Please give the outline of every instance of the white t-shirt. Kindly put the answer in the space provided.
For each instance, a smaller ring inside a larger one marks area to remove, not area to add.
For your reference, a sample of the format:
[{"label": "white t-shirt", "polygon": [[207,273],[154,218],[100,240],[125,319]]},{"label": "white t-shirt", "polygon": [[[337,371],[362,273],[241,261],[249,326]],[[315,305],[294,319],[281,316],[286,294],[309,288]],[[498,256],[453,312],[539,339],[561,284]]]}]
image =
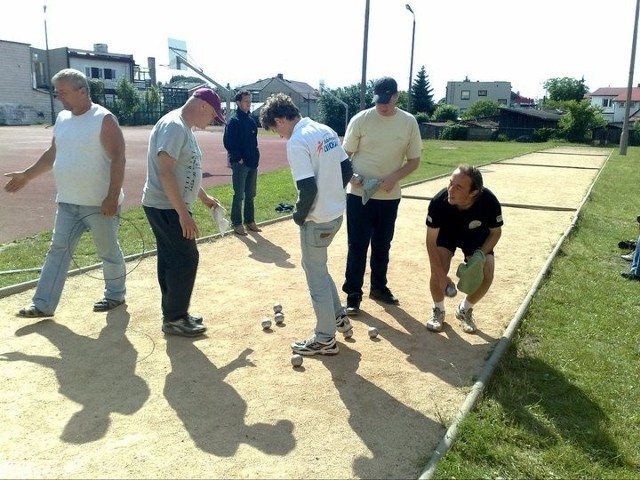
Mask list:
[{"label": "white t-shirt", "polygon": [[295,125],[292,135],[287,143],[287,156],[291,169],[294,182],[314,177],[316,182],[318,192],[306,220],[318,223],[325,223],[340,217],[344,212],[346,205],[346,196],[342,179],[341,162],[348,158],[340,143],[339,137],[331,128],[307,118],[303,118]]},{"label": "white t-shirt", "polygon": [[[53,166],[53,172],[57,189],[57,202],[88,206],[100,206],[107,195],[111,179],[111,161],[104,150],[101,140],[102,125],[104,117],[110,113],[107,109],[97,104],[92,104],[91,108],[82,115],[74,115],[68,110],[63,110],[58,114],[54,128],[56,155]],[[121,189],[119,197],[119,205],[124,200],[124,194]]]}]

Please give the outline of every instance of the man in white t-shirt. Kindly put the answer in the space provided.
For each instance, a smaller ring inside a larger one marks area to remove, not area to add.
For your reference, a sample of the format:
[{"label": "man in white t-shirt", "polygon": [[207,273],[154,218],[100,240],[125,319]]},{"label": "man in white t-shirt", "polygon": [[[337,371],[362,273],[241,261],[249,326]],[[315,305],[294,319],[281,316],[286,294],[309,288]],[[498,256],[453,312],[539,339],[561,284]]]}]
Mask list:
[{"label": "man in white t-shirt", "polygon": [[106,312],[125,303],[125,278],[126,274],[124,258],[118,239],[120,207],[124,198],[122,187],[125,169],[125,143],[123,134],[116,118],[109,110],[91,101],[89,82],[81,71],[69,68],[61,70],[51,79],[58,99],[65,109],[58,114],[54,127],[52,143],[36,162],[24,170],[4,174],[10,178],[4,189],[12,193],[18,191],[34,178],[53,169],[57,192],[57,211],[52,239],[31,305],[18,310],[19,317],[52,317],[59,303],[72,256],[83,233],[87,230],[91,231],[98,256],[102,261],[105,286],[102,299],[94,303],[93,311]]},{"label": "man in white t-shirt", "polygon": [[288,95],[277,94],[269,97],[261,110],[261,126],[274,131],[287,140],[287,156],[298,193],[298,197],[293,219],[300,227],[301,261],[305,274],[316,318],[315,332],[310,338],[292,343],[293,352],[303,355],[325,354],[330,355],[337,354],[339,349],[335,339],[336,330],[344,333],[352,329],[327,266],[327,250],[341,226],[345,203],[345,187],[352,175],[351,162],[341,146],[338,136],[331,128],[307,118],[302,118],[297,107]]}]

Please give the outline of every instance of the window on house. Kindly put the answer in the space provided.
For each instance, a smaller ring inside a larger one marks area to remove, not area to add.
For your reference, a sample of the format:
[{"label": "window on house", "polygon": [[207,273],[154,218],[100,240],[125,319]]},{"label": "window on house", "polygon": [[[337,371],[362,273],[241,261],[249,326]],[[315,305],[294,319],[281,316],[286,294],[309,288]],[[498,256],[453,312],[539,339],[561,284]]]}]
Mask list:
[{"label": "window on house", "polygon": [[612,99],[608,98],[604,98],[603,100],[602,98],[602,106],[605,107],[611,107],[613,102],[612,103]]},{"label": "window on house", "polygon": [[470,90],[462,90],[461,93],[461,100],[469,100],[470,98]]},{"label": "window on house", "polygon": [[481,97],[486,97],[487,95],[487,90],[479,90],[478,92],[478,96]]},{"label": "window on house", "polygon": [[85,74],[88,78],[93,79],[102,79],[103,77],[102,75],[103,73],[101,68],[93,67],[85,67]]},{"label": "window on house", "polygon": [[104,78],[105,80],[112,79],[116,79],[116,73],[115,69],[105,68],[104,71]]}]

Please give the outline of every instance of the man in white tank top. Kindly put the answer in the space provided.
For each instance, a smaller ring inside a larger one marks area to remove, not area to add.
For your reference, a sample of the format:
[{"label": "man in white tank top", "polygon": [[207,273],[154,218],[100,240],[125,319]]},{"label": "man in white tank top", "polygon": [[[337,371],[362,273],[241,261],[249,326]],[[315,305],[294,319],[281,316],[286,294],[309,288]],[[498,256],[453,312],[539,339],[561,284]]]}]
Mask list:
[{"label": "man in white tank top", "polygon": [[17,192],[34,178],[53,169],[57,190],[57,209],[53,236],[31,305],[19,310],[17,315],[23,317],[52,317],[60,300],[72,256],[83,233],[90,229],[96,248],[96,253],[102,261],[105,286],[102,299],[93,304],[93,311],[105,312],[125,303],[125,262],[118,240],[120,206],[124,198],[122,189],[125,165],[125,143],[122,131],[115,116],[102,106],[92,103],[88,81],[83,73],[74,69],[63,69],[51,79],[58,99],[65,109],[59,113],[54,127],[52,143],[36,162],[24,170],[4,174],[10,178],[4,188],[9,192]]}]

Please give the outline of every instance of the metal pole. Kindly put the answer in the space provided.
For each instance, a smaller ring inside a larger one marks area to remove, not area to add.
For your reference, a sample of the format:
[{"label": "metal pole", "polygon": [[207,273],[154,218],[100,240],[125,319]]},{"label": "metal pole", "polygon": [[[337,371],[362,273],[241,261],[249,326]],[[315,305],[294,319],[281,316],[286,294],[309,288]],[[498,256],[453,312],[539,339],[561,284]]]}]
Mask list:
[{"label": "metal pole", "polygon": [[413,17],[413,27],[412,38],[411,55],[409,76],[408,99],[408,105],[407,109],[411,114],[411,108],[412,98],[411,94],[412,84],[412,71],[414,56],[415,34],[416,23],[415,18],[415,14],[410,5],[406,3],[406,9],[412,13]]},{"label": "metal pole", "polygon": [[50,58],[48,42],[47,25],[46,14],[47,6],[43,4],[44,18],[45,44],[46,50],[47,71],[49,90],[50,103],[51,113],[51,125],[55,124],[55,112],[54,107],[53,86],[51,82],[52,74],[51,75]]},{"label": "metal pole", "polygon": [[633,85],[633,81],[635,57],[637,38],[638,20],[640,9],[640,0],[636,0],[636,7],[634,23],[634,27],[630,65],[628,84],[626,99],[622,133],[620,141],[620,147],[619,154],[624,156],[627,152],[629,120],[630,110],[631,94]]},{"label": "metal pole", "polygon": [[361,80],[360,91],[360,111],[365,110],[366,79],[367,52],[368,44],[368,32],[369,20],[370,0],[366,0],[365,11],[364,35],[363,46],[362,74]]}]

